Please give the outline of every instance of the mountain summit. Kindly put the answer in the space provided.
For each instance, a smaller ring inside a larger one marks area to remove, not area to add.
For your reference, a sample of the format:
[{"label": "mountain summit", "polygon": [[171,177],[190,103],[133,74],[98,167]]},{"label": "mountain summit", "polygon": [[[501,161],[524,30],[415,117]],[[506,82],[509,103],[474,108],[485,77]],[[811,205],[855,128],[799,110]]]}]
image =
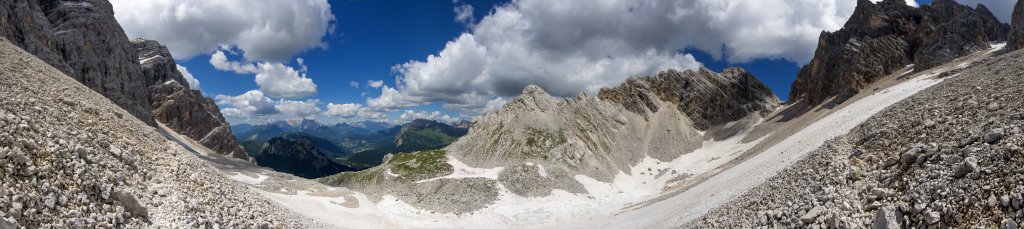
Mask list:
[{"label": "mountain summit", "polygon": [[646,114],[656,112],[662,107],[660,101],[665,101],[689,116],[698,129],[705,130],[712,126],[722,124],[742,118],[752,114],[766,115],[779,106],[779,100],[769,88],[744,69],[738,68],[727,68],[721,73],[717,73],[703,67],[696,70],[681,71],[673,70],[665,71],[651,77],[636,77],[628,79],[618,87],[601,89],[599,95],[601,99],[618,103],[622,105],[627,109],[639,114]]},{"label": "mountain summit", "polygon": [[888,0],[876,3],[866,0],[858,0],[856,10],[841,30],[833,32],[822,32],[819,38],[819,44],[812,61],[800,70],[789,97],[791,101],[804,102],[812,107],[833,98],[839,104],[879,79],[913,63],[913,69],[924,70],[949,62],[959,57],[989,48],[991,42],[1006,41],[1009,26],[999,22],[984,5],[976,8],[961,5],[952,0],[935,0],[929,5],[923,5],[919,8],[908,6],[901,0]]},{"label": "mountain summit", "polygon": [[0,2],[0,35],[107,98],[145,123],[155,127],[159,122],[220,153],[244,160],[248,159],[214,102],[189,86],[177,67],[167,48],[154,41],[139,39],[131,42],[115,19],[111,4],[105,0],[66,1],[19,1]]},{"label": "mountain summit", "polygon": [[[610,183],[618,174],[633,173],[632,168],[645,159],[670,161],[701,147],[705,138],[700,130],[745,118],[765,115],[778,106],[778,99],[758,80],[742,69],[734,68],[719,74],[706,69],[682,71],[669,70],[655,76],[634,78],[620,87],[602,90],[600,97],[585,95],[562,100],[548,95],[540,86],[532,85],[525,87],[520,95],[500,109],[476,119],[468,134],[441,150],[398,155],[379,166],[358,172],[343,173],[320,180],[324,183],[349,187],[371,194],[374,201],[389,195],[420,208],[440,212],[464,213],[477,210],[497,200],[500,186],[517,195],[527,197],[545,197],[558,190],[581,194],[587,192],[575,177],[579,175]],[[419,180],[462,171],[477,171],[470,168],[492,168],[493,172],[472,172],[468,179],[439,179]],[[438,187],[452,187],[436,195],[410,195]],[[408,166],[430,164],[431,168],[403,173]],[[458,194],[459,202],[434,205],[450,198]],[[451,168],[449,164],[468,168]],[[721,111],[721,116],[709,115]],[[456,189],[459,193],[447,193]]]}]

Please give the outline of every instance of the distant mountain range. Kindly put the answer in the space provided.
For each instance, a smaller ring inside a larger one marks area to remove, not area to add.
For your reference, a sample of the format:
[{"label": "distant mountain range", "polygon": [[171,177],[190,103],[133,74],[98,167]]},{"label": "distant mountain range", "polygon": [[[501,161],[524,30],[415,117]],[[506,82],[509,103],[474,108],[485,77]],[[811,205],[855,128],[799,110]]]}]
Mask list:
[{"label": "distant mountain range", "polygon": [[[381,122],[340,123],[333,125],[325,125],[313,120],[305,119],[294,121],[282,121],[260,125],[243,124],[232,126],[233,131],[248,154],[254,157],[255,161],[262,166],[302,176],[318,176],[330,171],[338,172],[363,169],[379,165],[387,154],[427,150],[441,148],[451,143],[468,132],[469,123],[449,124],[420,119],[401,125],[393,125]],[[291,166],[300,162],[323,169],[302,170]],[[321,157],[329,159],[330,166],[319,160]],[[292,158],[282,157],[291,154]]]}]

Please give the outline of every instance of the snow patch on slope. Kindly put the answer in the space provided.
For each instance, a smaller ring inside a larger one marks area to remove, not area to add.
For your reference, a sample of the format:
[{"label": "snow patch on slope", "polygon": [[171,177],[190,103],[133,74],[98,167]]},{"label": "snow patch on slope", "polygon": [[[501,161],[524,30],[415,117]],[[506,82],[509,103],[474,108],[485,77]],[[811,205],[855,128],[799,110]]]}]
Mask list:
[{"label": "snow patch on slope", "polygon": [[472,178],[481,177],[493,180],[497,180],[499,175],[504,168],[505,167],[488,168],[490,169],[480,168],[475,168],[467,165],[452,156],[447,156],[447,163],[453,166],[454,172],[450,175],[417,181],[416,183],[420,183],[443,179],[451,179]]},{"label": "snow patch on slope", "polygon": [[251,177],[251,176],[236,172],[236,174],[229,177],[232,179],[246,184],[247,184],[256,186],[267,180],[269,176],[262,174],[256,174],[256,177]]},{"label": "snow patch on slope", "polygon": [[766,150],[688,190],[667,199],[637,210],[620,212],[614,216],[591,222],[586,226],[622,228],[643,225],[681,225],[699,217],[718,206],[756,186],[820,146],[826,141],[846,133],[878,112],[922,90],[942,82],[944,78],[934,78],[935,72],[923,76],[919,76],[856,101],[852,104],[825,117]]}]

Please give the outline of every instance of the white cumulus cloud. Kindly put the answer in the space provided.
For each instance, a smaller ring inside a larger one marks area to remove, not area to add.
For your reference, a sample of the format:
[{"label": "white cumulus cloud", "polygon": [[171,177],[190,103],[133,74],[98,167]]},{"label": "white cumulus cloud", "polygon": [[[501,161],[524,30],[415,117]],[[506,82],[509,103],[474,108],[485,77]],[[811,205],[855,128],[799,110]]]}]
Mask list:
[{"label": "white cumulus cloud", "polygon": [[373,88],[379,88],[383,86],[384,85],[384,81],[380,80],[368,80],[367,85]]},{"label": "white cumulus cloud", "polygon": [[341,118],[348,121],[371,120],[384,120],[389,119],[387,115],[364,106],[356,103],[338,104],[329,103],[327,106],[327,111],[323,114],[330,116]]},{"label": "white cumulus cloud", "polygon": [[230,108],[223,109],[222,112],[227,116],[234,116],[238,117],[242,116],[265,115],[277,114],[279,112],[275,106],[274,102],[260,91],[256,90],[252,90],[237,96],[219,95],[215,96],[216,102],[222,106],[230,106]]},{"label": "white cumulus cloud", "polygon": [[320,114],[321,112],[320,108],[316,107],[320,100],[316,99],[311,99],[303,101],[299,101],[287,100],[281,99],[275,106],[280,112],[283,116],[290,119],[301,118],[310,118]]},{"label": "white cumulus cloud", "polygon": [[369,98],[366,103],[368,106],[376,109],[383,110],[393,111],[401,108],[413,106],[420,105],[404,94],[400,92],[396,89],[386,86],[382,86],[381,91],[381,95],[375,98]]},{"label": "white cumulus cloud", "polygon": [[429,112],[423,111],[406,110],[394,121],[401,123],[405,123],[410,122],[417,119],[421,119],[432,120],[444,123],[455,123],[461,121],[460,119],[444,114],[438,111]]},{"label": "white cumulus cloud", "polygon": [[271,96],[281,98],[301,98],[311,96],[317,93],[316,86],[311,79],[306,76],[305,73],[301,73],[290,67],[279,63],[260,63],[260,72],[256,74],[255,79],[261,90]]},{"label": "white cumulus cloud", "polygon": [[335,18],[331,11],[331,4],[326,0],[267,0],[255,2],[248,0],[111,0],[117,19],[130,38],[142,37],[156,40],[167,46],[177,59],[187,59],[198,55],[212,52],[223,46],[236,47],[243,51],[246,59],[253,61],[283,61],[302,51],[327,46],[321,39],[332,31]]},{"label": "white cumulus cloud", "polygon": [[200,89],[200,82],[188,71],[186,67],[180,65],[176,65],[177,70],[182,74],[191,89],[199,91]]},{"label": "white cumulus cloud", "polygon": [[281,120],[290,120],[306,118],[315,118],[324,113],[318,106],[321,100],[315,99],[310,99],[302,101],[281,99],[275,101],[268,97],[258,90],[252,90],[237,96],[221,95],[214,96],[216,103],[222,108],[221,112],[229,122],[236,123],[263,123]]},{"label": "white cumulus cloud", "polygon": [[453,10],[455,14],[454,20],[468,27],[472,27],[475,22],[475,16],[473,13],[474,9],[472,5],[466,4],[461,4],[456,6]]},{"label": "white cumulus cloud", "polygon": [[212,54],[209,61],[212,66],[216,69],[223,71],[231,71],[240,74],[251,74],[259,72],[259,68],[255,64],[249,63],[242,63],[229,60],[226,54],[223,51],[219,50]]},{"label": "white cumulus cloud", "polygon": [[280,63],[273,62],[243,63],[229,60],[226,54],[223,51],[219,50],[212,55],[209,61],[216,69],[224,71],[229,71],[241,74],[255,74],[255,81],[260,88],[258,89],[269,96],[280,98],[302,98],[311,96],[317,93],[317,85],[305,73],[307,68],[300,59],[295,60],[301,66],[298,71],[294,68]]},{"label": "white cumulus cloud", "polygon": [[481,111],[497,98],[515,96],[527,85],[536,83],[555,96],[569,97],[582,92],[594,93],[602,87],[617,85],[630,76],[651,75],[666,69],[692,69],[702,65],[681,50],[696,49],[732,63],[748,62],[757,59],[782,59],[801,64],[811,60],[820,32],[840,29],[853,10],[857,1],[837,0],[655,0],[638,1],[618,0],[568,0],[564,1],[518,0],[496,8],[491,14],[481,19],[467,32],[447,43],[442,51],[420,60],[413,60],[394,66],[393,71],[397,74],[396,87],[381,87],[381,96],[368,99],[367,105],[375,108],[394,109],[441,101],[446,107],[469,111]]}]

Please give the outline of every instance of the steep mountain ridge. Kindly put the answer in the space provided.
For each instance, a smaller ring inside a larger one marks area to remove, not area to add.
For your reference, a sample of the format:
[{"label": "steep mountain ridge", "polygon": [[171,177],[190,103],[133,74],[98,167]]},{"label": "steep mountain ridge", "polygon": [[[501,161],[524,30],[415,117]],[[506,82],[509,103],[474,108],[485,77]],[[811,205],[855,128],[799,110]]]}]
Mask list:
[{"label": "steep mountain ridge", "polygon": [[146,77],[151,104],[152,113],[155,119],[178,133],[182,134],[219,153],[243,160],[250,160],[239,144],[228,124],[213,100],[202,95],[200,91],[191,87],[178,70],[173,58],[167,48],[155,41],[138,39],[131,42],[139,53],[139,61]]},{"label": "steep mountain ridge", "polygon": [[1024,1],[1018,1],[1015,6],[1012,14],[1011,23],[1011,28],[1008,37],[1008,43],[1006,48],[1011,51],[1020,49],[1024,48]]},{"label": "steep mountain ridge", "polygon": [[210,99],[203,96],[200,92],[191,90],[181,74],[177,70],[173,60],[166,48],[153,41],[130,41],[114,17],[112,5],[106,0],[56,0],[50,1],[12,0],[0,2],[0,35],[88,87],[100,93],[137,118],[154,127],[159,121],[217,151],[241,159],[248,158],[233,136],[218,108]]},{"label": "steep mountain ridge", "polygon": [[440,148],[448,145],[459,137],[463,136],[468,132],[468,128],[461,128],[431,120],[421,119],[416,119],[409,123],[401,126],[399,131],[394,140],[394,145],[397,151],[401,152],[405,152]]},{"label": "steep mountain ridge", "polygon": [[85,85],[102,94],[141,120],[151,125],[155,123],[149,108],[150,103],[145,81],[135,50],[115,18],[112,5],[105,0],[89,0],[77,1],[63,0],[45,1],[23,0],[0,1],[0,35],[4,37]]},{"label": "steep mountain ridge", "polygon": [[[734,119],[704,116],[707,124],[737,121],[742,118],[756,119],[777,107],[778,99],[757,80],[740,69],[732,69],[723,75],[700,69],[682,72],[671,70],[646,78],[634,79],[620,88],[601,90],[608,99],[583,94],[574,98],[559,99],[547,94],[542,88],[532,85],[525,87],[521,95],[506,104],[500,109],[475,119],[468,134],[441,150],[403,154],[398,161],[386,159],[383,165],[359,172],[344,173],[321,179],[326,184],[348,187],[368,194],[371,200],[378,201],[387,194],[418,208],[444,213],[463,213],[478,210],[498,200],[505,192],[524,197],[546,197],[561,190],[587,196],[579,175],[597,182],[611,183],[621,176],[656,175],[667,180],[688,175],[665,169],[641,172],[633,169],[642,162],[657,163],[672,161],[701,147],[707,137],[683,110],[701,114],[691,104],[714,103],[704,109],[727,108],[734,112]],[[435,196],[409,195],[425,191],[443,193]],[[432,204],[452,198],[459,201],[443,205]],[[462,191],[450,194],[455,188]]]},{"label": "steep mountain ridge", "polygon": [[974,9],[959,4],[952,0],[937,0],[917,8],[907,6],[903,0],[887,0],[877,3],[866,0],[858,0],[856,9],[842,29],[834,32],[822,32],[819,38],[819,44],[812,61],[800,70],[790,93],[790,101],[801,102],[814,106],[833,98],[840,103],[878,79],[912,63],[917,70],[925,70],[951,61],[956,58],[988,48],[990,43],[1006,40],[1009,26],[999,22],[986,7],[980,6]]},{"label": "steep mountain ridge", "polygon": [[354,169],[336,163],[328,156],[341,153],[342,152],[328,152],[317,140],[308,136],[300,135],[298,136],[289,136],[275,137],[271,139],[264,144],[258,153],[251,155],[256,163],[261,166],[271,168],[277,171],[287,173],[306,178],[316,178],[334,174],[346,171],[351,171]]},{"label": "steep mountain ridge", "polygon": [[765,115],[778,106],[779,101],[768,87],[759,81],[750,73],[740,68],[726,68],[721,74],[702,67],[697,70],[680,72],[675,70],[664,71],[653,77],[636,77],[628,79],[618,87],[601,89],[598,97],[604,100],[620,103],[629,110],[641,114],[651,113],[657,111],[659,101],[666,101],[674,104],[678,104],[677,109],[688,115],[698,129],[705,130],[713,126],[719,125],[745,117],[753,113]]}]

